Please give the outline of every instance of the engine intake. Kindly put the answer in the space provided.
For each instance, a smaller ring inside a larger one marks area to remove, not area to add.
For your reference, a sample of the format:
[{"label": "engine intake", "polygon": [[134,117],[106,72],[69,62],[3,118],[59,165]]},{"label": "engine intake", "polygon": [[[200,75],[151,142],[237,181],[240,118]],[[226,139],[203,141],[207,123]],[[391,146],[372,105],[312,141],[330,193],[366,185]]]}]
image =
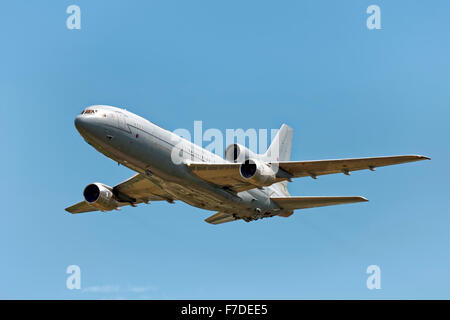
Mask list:
[{"label": "engine intake", "polygon": [[85,201],[91,205],[95,206],[98,209],[102,211],[108,211],[116,209],[119,207],[118,203],[115,198],[111,187],[104,185],[100,183],[94,183],[90,184],[84,189],[83,194]]},{"label": "engine intake", "polygon": [[241,164],[240,169],[240,173],[242,177],[247,180],[251,183],[258,186],[268,186],[272,184],[276,181],[276,175],[272,168],[267,164],[259,160],[255,159],[247,159]]}]

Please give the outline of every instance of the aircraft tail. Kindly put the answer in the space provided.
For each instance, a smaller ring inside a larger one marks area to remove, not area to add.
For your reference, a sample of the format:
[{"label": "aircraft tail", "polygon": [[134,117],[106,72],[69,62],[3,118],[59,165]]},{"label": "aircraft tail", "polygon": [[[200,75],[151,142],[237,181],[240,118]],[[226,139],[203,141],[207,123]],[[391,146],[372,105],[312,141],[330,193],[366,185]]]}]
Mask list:
[{"label": "aircraft tail", "polygon": [[286,161],[290,160],[292,144],[293,133],[293,129],[287,125],[283,124],[274,138],[271,144],[265,154],[264,153],[264,158],[269,161]]},{"label": "aircraft tail", "polygon": [[273,201],[283,209],[286,211],[282,214],[279,215],[283,217],[287,217],[292,214],[294,210],[298,209],[302,209],[334,205],[354,203],[360,202],[364,202],[368,201],[366,198],[358,196],[346,197],[317,197],[271,197],[272,202]]},{"label": "aircraft tail", "polygon": [[205,219],[205,221],[211,224],[220,224],[237,220],[238,218],[237,219],[234,215],[226,213],[219,212]]},{"label": "aircraft tail", "polygon": [[[273,162],[284,161],[289,161],[291,156],[292,143],[293,135],[293,129],[287,125],[283,124],[272,141],[272,142],[265,154],[264,153],[263,158],[267,161]],[[290,195],[287,188],[287,181],[282,181],[284,182],[279,182],[272,185],[281,194],[285,196],[289,196]]]}]

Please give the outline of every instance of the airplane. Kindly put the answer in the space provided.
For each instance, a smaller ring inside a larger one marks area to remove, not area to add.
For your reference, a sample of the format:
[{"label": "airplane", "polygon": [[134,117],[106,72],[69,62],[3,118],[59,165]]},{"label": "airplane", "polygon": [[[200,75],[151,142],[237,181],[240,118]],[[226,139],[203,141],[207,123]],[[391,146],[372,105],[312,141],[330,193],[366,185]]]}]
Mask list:
[{"label": "airplane", "polygon": [[[87,143],[106,156],[136,172],[133,176],[113,187],[98,182],[87,185],[83,192],[84,200],[64,210],[74,214],[93,211],[108,212],[129,205],[134,207],[142,203],[148,204],[153,201],[165,201],[172,203],[177,200],[199,208],[218,212],[204,220],[211,224],[220,224],[241,219],[247,222],[274,216],[289,217],[298,209],[362,202],[368,201],[365,197],[358,196],[340,197],[318,196],[290,196],[286,185],[294,178],[305,177],[317,178],[322,175],[341,173],[348,175],[353,171],[367,169],[374,171],[378,167],[430,159],[420,155],[408,155],[345,159],[306,161],[290,161],[293,133],[293,128],[283,124],[264,154],[255,154],[247,148],[237,143],[230,144],[226,149],[223,158],[143,118],[124,109],[105,105],[94,105],[86,108],[75,119],[75,127]],[[180,161],[174,161],[173,154],[178,156]]]}]

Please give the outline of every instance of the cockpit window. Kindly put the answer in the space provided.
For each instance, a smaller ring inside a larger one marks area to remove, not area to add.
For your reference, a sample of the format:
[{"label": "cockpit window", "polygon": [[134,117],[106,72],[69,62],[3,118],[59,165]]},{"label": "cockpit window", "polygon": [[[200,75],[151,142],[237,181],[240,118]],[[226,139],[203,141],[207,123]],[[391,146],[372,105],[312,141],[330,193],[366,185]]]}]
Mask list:
[{"label": "cockpit window", "polygon": [[97,110],[93,109],[86,109],[84,110],[83,110],[81,114],[94,114],[98,111]]}]

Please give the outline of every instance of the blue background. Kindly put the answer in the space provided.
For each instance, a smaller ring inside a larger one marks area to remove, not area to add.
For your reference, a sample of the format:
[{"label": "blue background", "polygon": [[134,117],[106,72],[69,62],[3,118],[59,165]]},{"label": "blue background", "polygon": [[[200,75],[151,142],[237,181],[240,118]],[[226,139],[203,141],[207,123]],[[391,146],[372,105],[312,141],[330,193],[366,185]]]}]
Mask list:
[{"label": "blue background", "polygon": [[[449,208],[448,165],[450,158],[448,142],[450,52],[448,19],[449,1],[375,1],[380,6],[382,30],[368,30],[366,9],[374,1],[79,1],[74,2],[81,7],[81,30],[66,29],[68,1],[7,1],[0,8],[0,133],[2,137],[0,235],[0,298],[130,298],[181,299],[214,298],[369,298],[450,298]],[[277,217],[251,223],[239,222],[213,226],[202,221],[212,213],[182,204],[154,203],[107,214],[91,213],[72,216],[62,209],[81,200],[84,186],[96,180],[112,186],[134,173],[103,156],[84,142],[73,126],[74,117],[87,105],[104,104],[124,107],[169,130],[184,128],[192,130],[194,120],[203,120],[203,128],[279,128],[284,121],[295,130],[292,159],[299,160],[406,154],[424,154],[433,160],[354,173],[351,177],[337,175],[299,179],[289,185],[291,195],[361,195],[370,199],[368,203],[303,210],[286,219]],[[66,268],[73,263],[81,267],[82,290],[66,289]],[[381,267],[381,290],[366,289],[366,268],[373,263]]]}]

